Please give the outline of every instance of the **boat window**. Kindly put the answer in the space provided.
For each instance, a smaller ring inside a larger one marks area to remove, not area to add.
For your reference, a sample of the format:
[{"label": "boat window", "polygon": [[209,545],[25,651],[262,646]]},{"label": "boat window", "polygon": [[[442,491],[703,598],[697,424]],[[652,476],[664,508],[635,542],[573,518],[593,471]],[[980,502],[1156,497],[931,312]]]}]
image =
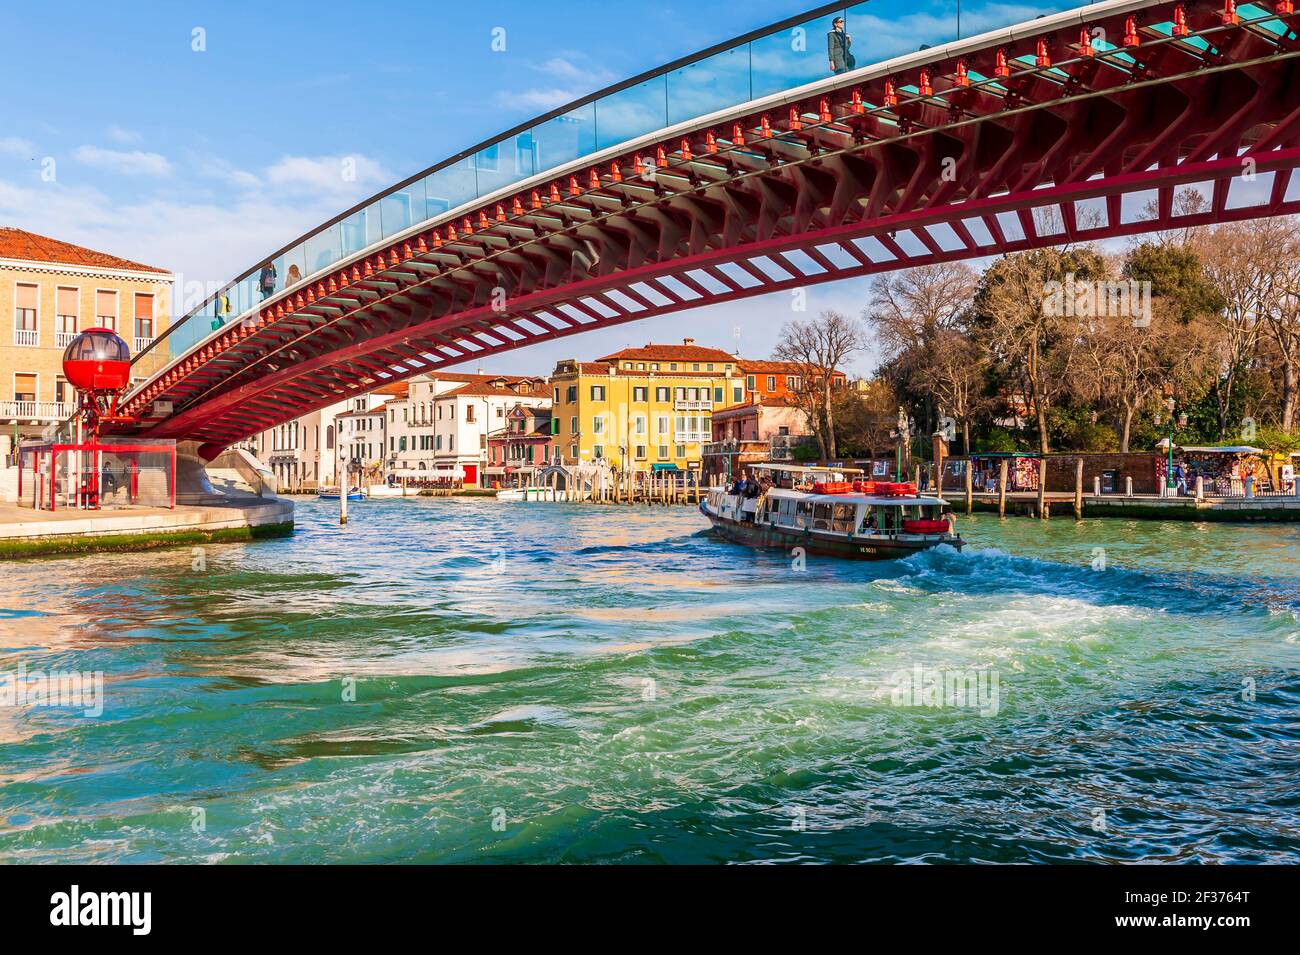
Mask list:
[{"label": "boat window", "polygon": [[855,506],[851,504],[835,504],[834,509],[831,530],[847,534],[853,532],[855,524]]},{"label": "boat window", "polygon": [[833,519],[833,505],[826,503],[818,503],[814,505],[813,520],[813,529],[818,530],[830,530]]},{"label": "boat window", "polygon": [[877,511],[869,505],[864,508],[860,529],[860,533],[871,533],[876,530],[877,522]]},{"label": "boat window", "polygon": [[796,515],[794,525],[800,527],[810,527],[812,516],[812,503],[807,501],[797,501]]}]

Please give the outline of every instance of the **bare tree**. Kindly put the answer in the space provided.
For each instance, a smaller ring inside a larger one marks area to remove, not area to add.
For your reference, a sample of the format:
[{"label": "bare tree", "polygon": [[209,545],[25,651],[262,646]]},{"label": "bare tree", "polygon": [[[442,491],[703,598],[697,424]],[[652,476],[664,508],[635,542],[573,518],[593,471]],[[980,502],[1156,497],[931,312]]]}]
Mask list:
[{"label": "bare tree", "polygon": [[1070,387],[1076,349],[1081,340],[1076,318],[1048,306],[1050,287],[1067,275],[1086,281],[1106,274],[1104,259],[1088,248],[1068,250],[1042,250],[1005,256],[990,267],[983,277],[976,296],[975,309],[982,344],[989,361],[1019,397],[1036,422],[1041,453],[1049,452],[1048,411]]},{"label": "bare tree", "polygon": [[1200,317],[1186,323],[1179,321],[1173,304],[1157,300],[1153,306],[1149,324],[1134,323],[1130,314],[1099,315],[1082,322],[1071,383],[1075,395],[1098,410],[1113,411],[1120,452],[1129,452],[1133,421],[1142,408],[1149,407],[1166,386],[1180,390],[1212,368],[1214,360],[1211,320]]},{"label": "bare tree", "polygon": [[955,423],[960,426],[963,434],[963,452],[969,456],[971,448],[970,430],[973,419],[986,404],[982,396],[985,372],[988,366],[987,357],[981,348],[965,331],[956,329],[942,329],[934,338],[929,359],[926,363],[926,387],[936,400],[940,415],[949,414]]},{"label": "bare tree", "polygon": [[1294,427],[1300,395],[1300,224],[1294,216],[1251,223],[1257,228],[1256,243],[1267,250],[1261,269],[1264,288],[1261,296],[1259,318],[1267,335],[1271,338],[1281,385],[1279,424],[1284,431],[1291,431]]},{"label": "bare tree", "polygon": [[[907,391],[924,400],[924,425],[927,430],[936,424],[940,412],[937,405],[964,421],[954,393],[965,393],[969,377],[955,353],[962,338],[977,280],[976,273],[963,263],[940,263],[882,275],[873,283],[871,298],[862,315],[878,344],[883,361],[892,366],[891,373]],[[941,341],[945,343],[942,354],[946,361],[939,363]]]},{"label": "bare tree", "polygon": [[1219,321],[1217,341],[1219,368],[1213,386],[1217,404],[1219,435],[1228,435],[1232,399],[1238,379],[1247,369],[1257,350],[1266,318],[1278,300],[1285,282],[1280,265],[1285,253],[1273,244],[1280,240],[1273,223],[1267,220],[1224,224],[1196,239],[1196,247],[1204,262],[1206,273],[1227,302]]},{"label": "bare tree", "polygon": [[830,460],[837,457],[834,423],[832,384],[834,373],[842,370],[850,359],[866,348],[867,337],[860,323],[834,311],[824,311],[818,318],[806,321],[793,321],[785,325],[773,353],[775,359],[790,362],[798,367],[801,386],[798,392],[798,398],[818,442],[823,459]]}]

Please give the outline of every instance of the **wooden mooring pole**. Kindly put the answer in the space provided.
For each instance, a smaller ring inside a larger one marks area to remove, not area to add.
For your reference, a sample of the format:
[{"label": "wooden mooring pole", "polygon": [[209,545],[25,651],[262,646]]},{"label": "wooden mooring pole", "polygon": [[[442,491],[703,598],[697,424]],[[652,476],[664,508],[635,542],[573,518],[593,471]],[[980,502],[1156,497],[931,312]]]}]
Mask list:
[{"label": "wooden mooring pole", "polygon": [[1074,510],[1076,520],[1082,520],[1083,516],[1083,481],[1084,461],[1082,457],[1078,457],[1076,461],[1075,484]]},{"label": "wooden mooring pole", "polygon": [[1046,485],[1047,461],[1045,457],[1040,457],[1038,464],[1038,476],[1037,503],[1038,517],[1045,520],[1049,518],[1048,508],[1046,500]]},{"label": "wooden mooring pole", "polygon": [[965,472],[965,511],[967,515],[971,515],[973,508],[973,484],[972,463],[968,456],[964,470]]},{"label": "wooden mooring pole", "polygon": [[998,512],[999,518],[1005,517],[1006,503],[1006,491],[1008,475],[1008,462],[1005,458],[1000,461],[998,487]]}]

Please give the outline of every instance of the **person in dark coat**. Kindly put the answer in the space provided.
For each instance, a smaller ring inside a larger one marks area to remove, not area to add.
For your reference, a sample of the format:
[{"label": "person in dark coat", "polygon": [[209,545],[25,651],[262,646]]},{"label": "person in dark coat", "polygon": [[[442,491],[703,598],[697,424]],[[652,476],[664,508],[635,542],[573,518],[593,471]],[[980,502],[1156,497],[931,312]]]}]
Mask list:
[{"label": "person in dark coat", "polygon": [[845,32],[845,23],[843,17],[836,17],[833,22],[831,31],[827,34],[828,48],[828,56],[830,69],[833,74],[840,74],[856,68],[856,59],[850,51],[852,41],[851,36]]}]

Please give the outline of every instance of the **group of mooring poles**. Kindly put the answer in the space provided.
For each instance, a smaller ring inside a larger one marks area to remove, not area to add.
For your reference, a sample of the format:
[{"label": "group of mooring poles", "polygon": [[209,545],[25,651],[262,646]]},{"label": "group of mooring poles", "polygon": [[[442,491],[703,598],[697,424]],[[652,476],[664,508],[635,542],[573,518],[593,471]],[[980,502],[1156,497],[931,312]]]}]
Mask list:
[{"label": "group of mooring poles", "polygon": [[[1039,458],[1038,463],[1038,477],[1035,504],[1035,516],[1046,521],[1050,517],[1051,503],[1046,493],[1047,473],[1047,458]],[[1082,520],[1084,511],[1084,459],[1080,457],[1075,459],[1075,476],[1073,498],[1073,511],[1076,520]],[[1006,516],[1009,461],[1004,459],[999,462],[999,475],[997,483],[997,512],[1000,519]],[[967,459],[964,475],[964,502],[966,515],[972,513],[974,500],[973,475],[969,459]],[[942,466],[935,470],[939,472],[938,492],[942,497]],[[915,468],[915,481],[919,487],[921,467],[918,463]]]}]

